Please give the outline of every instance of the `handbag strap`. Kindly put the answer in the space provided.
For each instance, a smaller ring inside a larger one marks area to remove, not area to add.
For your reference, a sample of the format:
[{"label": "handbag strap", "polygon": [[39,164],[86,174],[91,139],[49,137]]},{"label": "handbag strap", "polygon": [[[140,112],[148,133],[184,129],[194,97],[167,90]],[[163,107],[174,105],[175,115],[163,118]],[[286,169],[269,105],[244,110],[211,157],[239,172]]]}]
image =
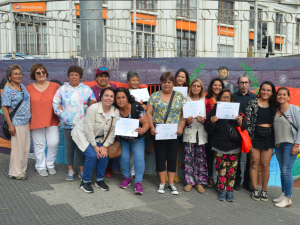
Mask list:
[{"label": "handbag strap", "polygon": [[296,126],[291,122],[290,122],[286,116],[281,110],[280,107],[279,109],[281,113],[285,118],[294,128],[294,130],[295,128],[298,133],[298,130]]},{"label": "handbag strap", "polygon": [[106,137],[103,143],[104,144],[108,137],[110,133],[113,121],[113,117],[110,118],[112,118],[110,127]]},{"label": "handbag strap", "polygon": [[171,106],[175,93],[175,91],[173,91],[169,102],[167,111],[164,119],[164,123],[166,123],[170,110]]},{"label": "handbag strap", "polygon": [[18,110],[22,103],[24,98],[24,91],[22,87],[20,86],[22,93],[22,99],[15,108],[9,115],[11,121],[12,123],[12,120],[17,110]]}]

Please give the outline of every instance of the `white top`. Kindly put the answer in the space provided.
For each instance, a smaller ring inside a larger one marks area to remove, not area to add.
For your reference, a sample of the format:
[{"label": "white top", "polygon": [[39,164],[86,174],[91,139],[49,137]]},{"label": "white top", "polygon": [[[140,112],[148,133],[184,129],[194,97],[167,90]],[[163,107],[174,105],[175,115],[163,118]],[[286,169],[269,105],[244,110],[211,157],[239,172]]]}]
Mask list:
[{"label": "white top", "polygon": [[[102,129],[100,132],[97,136],[100,136],[98,137],[103,136],[104,136],[104,125]],[[109,114],[108,112],[107,114],[103,112],[103,114],[105,117],[105,121],[107,121]]]}]

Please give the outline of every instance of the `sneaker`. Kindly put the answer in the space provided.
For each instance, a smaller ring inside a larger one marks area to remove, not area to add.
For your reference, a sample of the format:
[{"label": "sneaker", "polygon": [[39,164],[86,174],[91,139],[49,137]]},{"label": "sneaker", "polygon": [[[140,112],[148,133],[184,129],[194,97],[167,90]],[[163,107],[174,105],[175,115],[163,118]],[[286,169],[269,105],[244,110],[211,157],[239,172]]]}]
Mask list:
[{"label": "sneaker", "polygon": [[281,202],[284,198],[285,196],[283,192],[280,196],[281,197],[279,197],[275,199],[273,199],[273,202],[277,203]]},{"label": "sneaker", "polygon": [[260,201],[260,198],[258,190],[254,190],[251,194],[251,197],[253,200]]},{"label": "sneaker", "polygon": [[107,186],[103,180],[99,180],[101,181],[96,181],[95,183],[95,187],[97,187],[101,188],[101,190],[105,191],[109,191],[109,187]]},{"label": "sneaker", "polygon": [[105,177],[111,178],[112,176],[112,168],[110,167],[108,167],[105,172]]},{"label": "sneaker", "polygon": [[123,178],[125,179],[121,182],[120,187],[121,188],[125,189],[129,186],[131,185],[131,179],[129,178]]},{"label": "sneaker", "polygon": [[67,174],[67,178],[65,179],[70,180],[72,180],[70,181],[74,180],[74,174],[75,174],[73,170],[69,170]]},{"label": "sneaker", "polygon": [[143,194],[143,190],[142,183],[141,182],[137,182],[135,186],[135,193],[137,194],[141,194],[142,195]]},{"label": "sneaker", "polygon": [[228,202],[234,202],[234,200],[233,193],[231,192],[227,192],[226,194],[226,198]]},{"label": "sneaker", "polygon": [[81,180],[83,176],[83,171],[80,171],[78,175],[78,176]]},{"label": "sneaker", "polygon": [[187,185],[184,187],[184,191],[189,192],[191,191],[192,187],[192,185]]},{"label": "sneaker", "polygon": [[157,192],[161,194],[165,193],[165,184],[161,183],[160,185],[159,183],[159,186],[157,190]]},{"label": "sneaker", "polygon": [[221,201],[225,201],[226,193],[225,191],[221,191],[218,197],[218,200]]},{"label": "sneaker", "polygon": [[171,193],[171,194],[176,195],[178,195],[179,194],[174,184],[172,184],[168,186],[168,188]]},{"label": "sneaker", "polygon": [[48,170],[49,174],[54,175],[56,174],[56,172],[55,168],[48,168]]},{"label": "sneaker", "polygon": [[268,195],[267,191],[262,191],[264,190],[261,191],[260,200],[265,202],[268,201]]},{"label": "sneaker", "polygon": [[44,177],[47,177],[48,176],[48,172],[44,169],[42,169],[36,172],[40,173],[38,174]]},{"label": "sneaker", "polygon": [[85,193],[93,193],[94,191],[92,187],[91,188],[91,183],[89,182],[90,183],[85,183],[82,181],[81,180],[80,187],[78,188],[82,189]]}]

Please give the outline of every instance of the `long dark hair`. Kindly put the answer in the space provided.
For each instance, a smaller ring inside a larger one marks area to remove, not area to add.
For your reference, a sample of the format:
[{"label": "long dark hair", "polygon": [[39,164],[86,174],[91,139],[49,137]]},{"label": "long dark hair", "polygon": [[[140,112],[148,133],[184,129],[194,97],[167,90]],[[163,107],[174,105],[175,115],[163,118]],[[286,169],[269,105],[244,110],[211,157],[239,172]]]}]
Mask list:
[{"label": "long dark hair", "polygon": [[180,71],[181,72],[185,73],[186,78],[186,82],[182,85],[189,88],[188,89],[189,91],[190,87],[190,80],[189,75],[187,70],[183,68],[182,68],[178,70],[175,75],[175,81],[174,86],[177,86],[177,79],[176,81],[178,74],[179,76]]},{"label": "long dark hair", "polygon": [[225,86],[222,80],[218,77],[213,79],[210,81],[210,82],[207,93],[206,98],[208,99],[212,97],[213,96],[213,92],[212,87],[215,81],[217,81],[221,82],[222,86],[222,90],[223,88],[224,90]]},{"label": "long dark hair", "polygon": [[260,94],[262,87],[262,86],[266,84],[271,86],[272,90],[272,94],[268,101],[270,107],[272,118],[272,123],[274,119],[274,115],[275,116],[277,110],[276,93],[275,85],[270,81],[265,81],[260,85],[259,94],[258,92],[259,96],[260,99]]},{"label": "long dark hair", "polygon": [[[115,90],[114,91],[115,97],[115,101],[116,101],[116,99],[117,93],[122,92],[124,92],[128,100],[128,104],[129,103],[131,104],[136,103],[134,96],[130,95],[130,94],[129,90],[123,87],[120,87]],[[119,107],[116,103],[116,102],[114,104],[114,105],[116,108],[120,108]]]},{"label": "long dark hair", "polygon": [[101,99],[103,96],[105,92],[105,91],[109,90],[113,92],[114,94],[114,89],[111,87],[107,87],[103,89],[102,88],[100,95],[99,94],[100,100],[101,102]]}]

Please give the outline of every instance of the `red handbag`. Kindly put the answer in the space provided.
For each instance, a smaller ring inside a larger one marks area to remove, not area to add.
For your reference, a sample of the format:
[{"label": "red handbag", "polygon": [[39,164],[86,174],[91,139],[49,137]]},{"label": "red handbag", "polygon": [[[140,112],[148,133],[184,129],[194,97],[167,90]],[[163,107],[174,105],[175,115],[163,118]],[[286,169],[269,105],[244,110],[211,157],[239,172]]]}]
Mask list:
[{"label": "red handbag", "polygon": [[[242,139],[241,144],[242,142],[242,152],[245,153],[249,153],[252,144],[251,143],[251,139],[246,129],[242,131],[240,126],[237,126],[236,128],[240,135]],[[240,116],[244,117],[247,120],[246,116],[244,114],[240,113]]]}]

